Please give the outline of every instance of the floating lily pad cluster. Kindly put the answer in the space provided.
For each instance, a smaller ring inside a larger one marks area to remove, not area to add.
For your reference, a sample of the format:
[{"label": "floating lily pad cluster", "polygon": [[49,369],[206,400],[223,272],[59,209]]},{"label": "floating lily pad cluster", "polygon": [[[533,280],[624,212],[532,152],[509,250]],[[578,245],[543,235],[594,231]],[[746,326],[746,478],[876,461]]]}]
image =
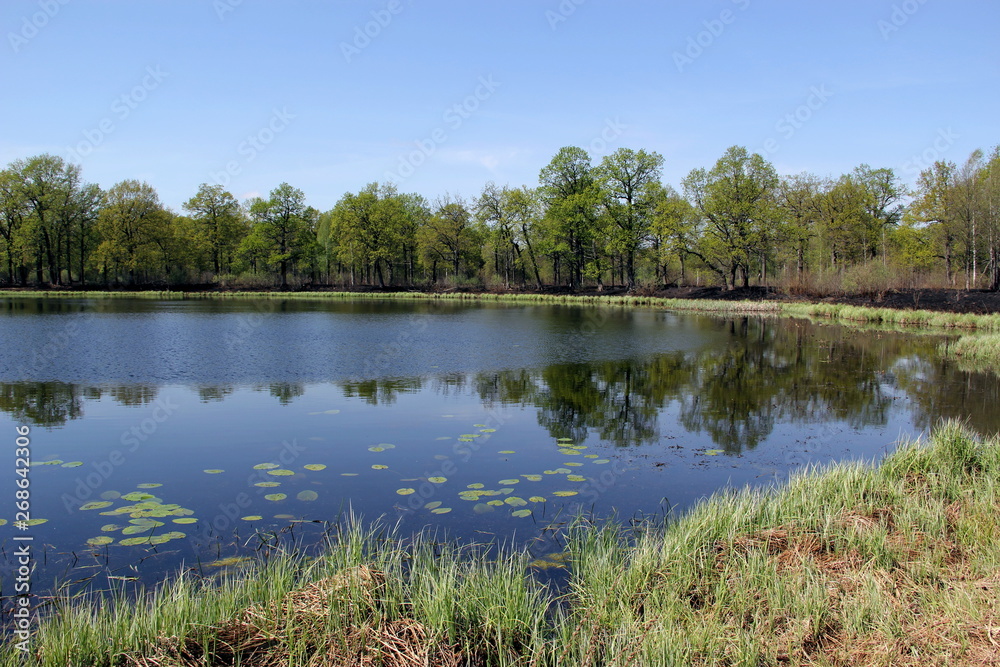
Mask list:
[{"label": "floating lily pad cluster", "polygon": [[[167,520],[177,524],[197,523],[192,510],[175,503],[164,503],[162,499],[146,491],[160,487],[161,483],[144,483],[137,486],[138,490],[123,494],[116,491],[104,491],[101,495],[102,500],[87,501],[79,509],[83,511],[105,510],[98,514],[117,518],[120,522],[105,524],[100,529],[102,533],[118,533],[122,536],[116,543],[122,546],[159,545],[177,539],[186,538],[186,533],[175,530],[160,530],[167,526]],[[87,545],[97,547],[115,544],[115,537],[106,534],[87,539]],[[116,501],[127,503],[114,508]]]}]

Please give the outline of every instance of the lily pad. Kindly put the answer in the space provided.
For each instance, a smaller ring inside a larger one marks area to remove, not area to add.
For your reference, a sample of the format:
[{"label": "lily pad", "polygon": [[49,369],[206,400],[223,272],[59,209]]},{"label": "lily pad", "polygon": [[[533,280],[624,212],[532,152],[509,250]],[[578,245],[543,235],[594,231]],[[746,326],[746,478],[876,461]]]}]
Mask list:
[{"label": "lily pad", "polygon": [[432,483],[439,484],[445,483],[448,478],[440,476],[436,476],[434,477],[428,477],[428,481]]},{"label": "lily pad", "polygon": [[595,454],[586,454],[585,453],[584,458],[595,459],[599,457],[599,455]]},{"label": "lily pad", "polygon": [[164,485],[161,483],[142,483],[137,485],[137,488],[142,489],[150,489],[160,487]]},{"label": "lily pad", "polygon": [[568,467],[582,467],[583,465],[582,463],[576,462],[567,462],[563,464]]},{"label": "lily pad", "polygon": [[415,489],[411,488],[401,488],[396,490],[396,493],[403,496],[410,495],[415,493]]},{"label": "lily pad", "polygon": [[504,502],[500,500],[491,500],[487,502],[487,505],[494,506],[503,506]]},{"label": "lily pad", "polygon": [[496,432],[496,428],[484,428],[479,430],[483,433],[491,433]]},{"label": "lily pad", "polygon": [[710,456],[716,456],[720,454],[724,453],[724,450],[718,449],[708,449],[710,450],[705,450],[704,454]]},{"label": "lily pad", "polygon": [[565,478],[569,481],[576,482],[581,482],[586,481],[586,478],[582,476],[578,475],[574,475],[570,474]]},{"label": "lily pad", "polygon": [[271,488],[280,486],[281,484],[280,482],[272,481],[266,482],[259,482],[255,483],[255,486],[260,487],[267,488]]},{"label": "lily pad", "polygon": [[122,533],[124,535],[133,535],[147,533],[151,531],[155,526],[130,525],[123,528]]},{"label": "lily pad", "polygon": [[563,437],[565,438],[559,438],[558,437],[557,442],[562,443],[571,443],[573,442],[573,438]]},{"label": "lily pad", "polygon": [[176,518],[171,521],[178,524],[190,524],[197,523],[198,519],[190,517],[183,517],[181,518]]},{"label": "lily pad", "polygon": [[371,466],[372,469],[377,470],[383,470],[388,468],[388,466],[383,464],[375,464]]},{"label": "lily pad", "polygon": [[249,515],[241,518],[241,520],[248,521],[258,521],[263,519],[264,518],[260,515]]},{"label": "lily pad", "polygon": [[262,463],[254,466],[253,465],[253,469],[260,470],[271,470],[276,469],[280,467],[277,463]]},{"label": "lily pad", "polygon": [[554,471],[559,474],[569,474],[573,471],[567,468],[558,468]]},{"label": "lily pad", "polygon": [[439,514],[445,514],[451,512],[451,508],[439,507],[432,510],[431,511],[432,513]]},{"label": "lily pad", "polygon": [[103,532],[112,532],[120,529],[122,527],[117,524],[105,524],[99,529]]},{"label": "lily pad", "polygon": [[434,509],[441,506],[443,502],[439,501],[433,501],[425,504],[424,507],[426,509]]},{"label": "lily pad", "polygon": [[79,461],[74,461],[72,462],[63,463],[60,467],[67,468],[74,468],[79,467],[83,465],[83,462]]},{"label": "lily pad", "polygon": [[341,473],[341,476],[356,476],[359,474],[357,473]]},{"label": "lily pad", "polygon": [[91,546],[101,546],[112,543],[115,540],[111,537],[107,536],[99,536],[88,539],[86,543]]},{"label": "lily pad", "polygon": [[474,427],[479,428],[484,428],[488,425],[484,424],[473,424]]},{"label": "lily pad", "polygon": [[293,471],[285,469],[275,469],[267,471],[267,474],[275,476],[291,476],[295,474]]},{"label": "lily pad", "polygon": [[473,507],[474,513],[480,514],[495,511],[493,507],[488,504],[484,503],[478,503]]},{"label": "lily pad", "polygon": [[287,498],[287,495],[283,493],[276,493],[274,494],[268,494],[264,496],[265,499],[271,501],[275,501],[275,502],[283,500]]},{"label": "lily pad", "polygon": [[141,492],[135,491],[121,496],[121,499],[126,501],[133,502],[137,502],[146,501],[155,498],[152,494]]},{"label": "lily pad", "polygon": [[325,469],[328,467],[324,464],[307,464],[303,466],[305,470],[316,471],[320,471]]},{"label": "lily pad", "polygon": [[134,519],[130,519],[129,523],[135,526],[152,527],[156,527],[163,526],[164,523],[155,520],[151,518],[136,518]]},{"label": "lily pad", "polygon": [[87,510],[102,509],[111,506],[113,503],[110,501],[91,501],[86,503],[79,508],[81,510]]},{"label": "lily pad", "polygon": [[60,465],[64,463],[64,461],[60,459],[53,459],[55,460],[43,461],[33,461],[31,464],[32,467],[36,466],[49,465]]},{"label": "lily pad", "polygon": [[519,507],[527,505],[527,501],[519,497],[513,496],[505,498],[504,502],[508,505],[515,507]]},{"label": "lily pad", "polygon": [[457,494],[461,499],[469,501],[478,501],[482,494],[476,491],[462,491]]},{"label": "lily pad", "polygon": [[597,459],[593,461],[593,463],[598,464],[605,464],[610,463],[610,459]]},{"label": "lily pad", "polygon": [[318,497],[318,493],[313,490],[303,490],[296,495],[297,499],[301,501],[311,502],[316,500]]},{"label": "lily pad", "polygon": [[497,453],[507,455],[517,453],[513,450],[502,450]]},{"label": "lily pad", "polygon": [[546,502],[545,498],[541,496],[533,496],[528,499],[531,502],[537,503],[541,503]]},{"label": "lily pad", "polygon": [[560,497],[568,497],[577,495],[579,493],[576,491],[555,491],[552,495]]},{"label": "lily pad", "polygon": [[516,510],[512,512],[512,516],[521,518],[526,517],[531,515],[532,513],[530,509],[519,509],[521,510]]},{"label": "lily pad", "polygon": [[543,475],[533,474],[523,474],[522,477],[529,481],[537,482],[543,479]]},{"label": "lily pad", "polygon": [[520,479],[505,479],[498,482],[500,485],[507,486],[519,483]]},{"label": "lily pad", "polygon": [[114,500],[120,498],[121,496],[120,492],[110,490],[100,493],[100,498],[107,500]]},{"label": "lily pad", "polygon": [[227,558],[221,559],[208,563],[207,566],[212,567],[225,567],[238,564],[249,561],[250,558],[242,556],[235,556]]},{"label": "lily pad", "polygon": [[150,544],[150,538],[146,536],[140,537],[132,537],[123,539],[118,542],[119,545],[126,546],[133,546],[145,544]]},{"label": "lily pad", "polygon": [[202,471],[208,474],[220,474],[226,472],[222,469],[206,469]]},{"label": "lily pad", "polygon": [[565,448],[561,448],[560,447],[559,452],[565,455],[581,455],[579,454],[581,453],[574,449]]},{"label": "lily pad", "polygon": [[24,522],[22,524],[29,527],[39,525],[46,523],[48,519],[35,518],[37,519],[31,519]]},{"label": "lily pad", "polygon": [[474,483],[467,485],[467,488],[472,489],[482,489],[484,488],[484,484],[480,483]]},{"label": "lily pad", "polygon": [[368,451],[372,452],[376,452],[376,453],[385,451],[385,448],[378,446],[372,446],[368,448]]}]

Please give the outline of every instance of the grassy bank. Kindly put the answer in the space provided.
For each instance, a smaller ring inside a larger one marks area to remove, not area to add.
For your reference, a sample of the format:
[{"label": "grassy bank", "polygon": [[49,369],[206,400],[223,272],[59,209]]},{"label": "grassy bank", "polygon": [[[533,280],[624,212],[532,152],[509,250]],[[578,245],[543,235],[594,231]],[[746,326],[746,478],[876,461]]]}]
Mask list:
[{"label": "grassy bank", "polygon": [[[351,529],[318,561],[280,558],[212,583],[184,577],[158,587],[142,604],[102,605],[87,599],[64,600],[48,614],[32,644],[37,664],[48,665],[485,665],[910,665],[979,665],[1000,659],[1000,441],[980,441],[954,424],[939,428],[926,444],[905,444],[877,467],[846,462],[798,476],[778,490],[718,494],[668,526],[635,532],[614,526],[575,525],[565,537],[569,586],[558,598],[529,575],[529,556],[520,552],[490,559],[479,550],[425,540],[407,545],[375,530]],[[9,643],[0,658],[5,667],[21,660]]]},{"label": "grassy bank", "polygon": [[962,335],[958,340],[953,343],[942,346],[942,352],[948,356],[958,360],[961,365],[970,369],[990,369],[1000,371],[1000,334],[972,335]]},{"label": "grassy bank", "polygon": [[6,291],[2,295],[13,298],[113,298],[181,300],[202,299],[248,300],[263,299],[316,300],[369,300],[442,301],[529,304],[567,304],[630,307],[654,307],[682,311],[735,313],[759,313],[836,320],[844,322],[906,327],[921,327],[984,332],[1000,332],[1000,313],[984,314],[957,313],[915,309],[903,309],[835,304],[761,300],[755,301],[680,299],[626,295],[599,296],[587,295],[463,292],[204,292],[148,291],[139,292],[101,291],[53,291]]}]

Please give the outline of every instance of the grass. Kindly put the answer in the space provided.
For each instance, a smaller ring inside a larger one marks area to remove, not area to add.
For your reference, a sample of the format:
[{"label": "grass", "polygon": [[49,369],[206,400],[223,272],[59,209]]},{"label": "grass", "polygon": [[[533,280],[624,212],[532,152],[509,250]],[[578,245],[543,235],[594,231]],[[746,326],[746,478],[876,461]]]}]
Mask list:
[{"label": "grass", "polygon": [[[212,582],[181,576],[150,591],[136,604],[82,598],[62,599],[46,614],[33,641],[34,656],[26,665],[116,665],[494,665],[982,665],[1000,660],[1000,440],[980,440],[957,424],[945,424],[924,443],[905,443],[877,466],[847,462],[801,473],[779,489],[719,493],[668,525],[637,530],[578,521],[565,535],[569,585],[557,593],[528,575],[529,555],[437,542],[428,537],[407,543],[379,529],[348,528],[319,560],[283,556]],[[0,666],[21,664],[10,643],[0,651]]]},{"label": "grass", "polygon": [[942,344],[941,351],[944,355],[958,360],[961,367],[971,370],[989,370],[1000,371],[1000,334],[986,334],[980,335],[968,334],[951,343]]},{"label": "grass", "polygon": [[11,298],[127,298],[184,300],[217,299],[231,300],[254,299],[317,300],[374,300],[441,301],[535,304],[563,304],[632,307],[654,307],[680,311],[767,314],[889,326],[915,327],[1000,333],[1000,314],[971,314],[844,305],[773,301],[746,301],[679,299],[629,295],[597,296],[575,295],[443,292],[211,292],[146,291],[142,292],[54,291],[10,291],[2,294]]}]

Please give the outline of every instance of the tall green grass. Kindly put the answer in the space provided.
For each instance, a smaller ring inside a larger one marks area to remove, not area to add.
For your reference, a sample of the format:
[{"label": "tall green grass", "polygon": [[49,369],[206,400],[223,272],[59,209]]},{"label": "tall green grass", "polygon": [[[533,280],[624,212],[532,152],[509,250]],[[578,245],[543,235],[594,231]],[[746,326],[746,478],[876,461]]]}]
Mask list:
[{"label": "tall green grass", "polygon": [[[315,664],[432,665],[752,665],[985,664],[1000,657],[1000,511],[1000,441],[978,439],[957,424],[939,427],[925,443],[905,443],[876,466],[854,462],[803,472],[778,489],[718,493],[669,525],[634,529],[579,521],[565,531],[568,584],[558,592],[531,578],[528,554],[437,541],[430,536],[405,542],[389,531],[351,527],[317,560],[281,556],[209,582],[182,575],[147,592],[135,605],[120,596],[109,605],[86,597],[60,599],[41,622],[28,665],[310,665]],[[13,667],[22,659],[8,645],[0,651],[0,665]]]}]

